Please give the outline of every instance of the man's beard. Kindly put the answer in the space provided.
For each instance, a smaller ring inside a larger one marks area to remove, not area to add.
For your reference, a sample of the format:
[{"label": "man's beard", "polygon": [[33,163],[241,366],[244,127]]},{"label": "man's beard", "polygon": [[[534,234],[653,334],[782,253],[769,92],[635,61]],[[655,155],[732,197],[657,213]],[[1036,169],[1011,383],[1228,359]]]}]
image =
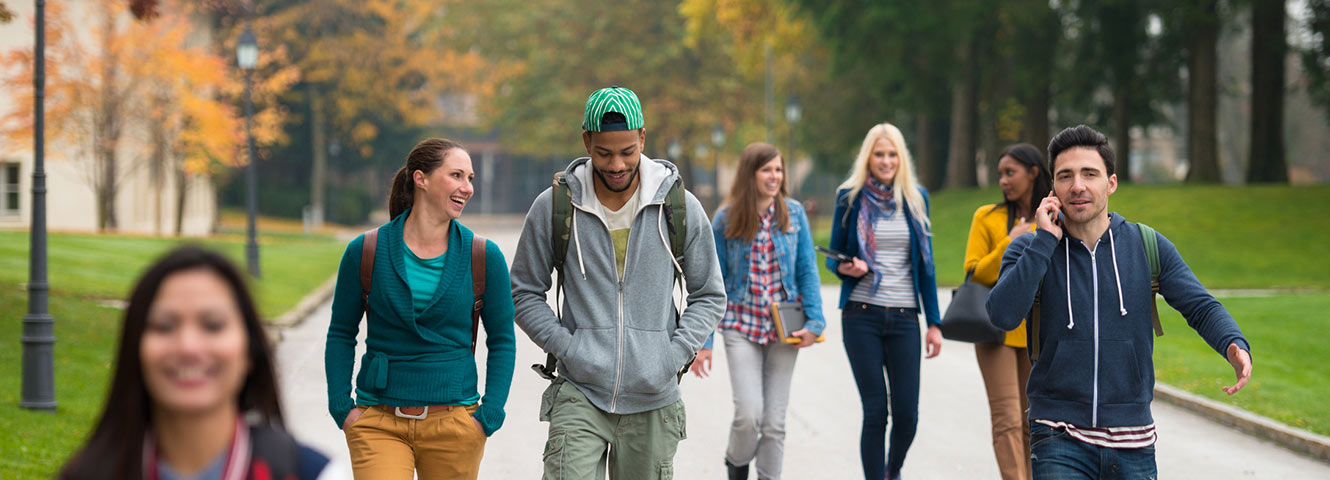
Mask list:
[{"label": "man's beard", "polygon": [[[607,189],[615,193],[620,193],[629,189],[632,185],[638,172],[638,168],[634,167],[631,171],[631,174],[622,188],[615,188],[610,185],[604,173],[599,169],[593,168],[596,176]],[[617,174],[623,172],[611,172],[611,174]]]}]

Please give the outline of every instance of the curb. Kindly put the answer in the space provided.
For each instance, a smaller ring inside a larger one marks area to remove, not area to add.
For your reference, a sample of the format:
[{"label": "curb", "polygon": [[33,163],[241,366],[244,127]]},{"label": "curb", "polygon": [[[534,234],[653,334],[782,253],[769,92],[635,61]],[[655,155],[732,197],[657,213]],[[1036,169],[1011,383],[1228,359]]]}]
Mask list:
[{"label": "curb", "polygon": [[310,315],[322,304],[333,295],[336,284],[336,275],[333,276],[304,297],[292,308],[286,312],[264,323],[271,343],[275,345],[281,341],[281,331],[298,325]]},{"label": "curb", "polygon": [[1199,414],[1223,425],[1231,427],[1247,434],[1271,441],[1285,448],[1323,462],[1330,463],[1330,438],[1286,425],[1266,417],[1229,405],[1217,402],[1163,383],[1156,382],[1154,393],[1156,398]]}]

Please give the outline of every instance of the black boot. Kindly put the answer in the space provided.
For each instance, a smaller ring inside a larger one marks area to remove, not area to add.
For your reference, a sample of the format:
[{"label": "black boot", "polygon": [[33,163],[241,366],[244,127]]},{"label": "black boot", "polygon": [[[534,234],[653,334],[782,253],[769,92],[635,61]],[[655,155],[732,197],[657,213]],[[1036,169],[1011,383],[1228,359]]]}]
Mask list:
[{"label": "black boot", "polygon": [[736,466],[729,464],[728,459],[725,462],[727,468],[729,480],[748,480],[749,476],[749,465]]}]

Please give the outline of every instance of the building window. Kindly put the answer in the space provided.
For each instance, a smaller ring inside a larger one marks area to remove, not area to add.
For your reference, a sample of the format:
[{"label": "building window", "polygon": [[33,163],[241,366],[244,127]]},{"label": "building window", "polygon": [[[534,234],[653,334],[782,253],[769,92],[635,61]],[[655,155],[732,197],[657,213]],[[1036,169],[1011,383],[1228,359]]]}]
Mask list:
[{"label": "building window", "polygon": [[17,163],[3,163],[0,172],[3,176],[0,179],[0,214],[5,215],[18,215],[20,212],[20,165]]}]

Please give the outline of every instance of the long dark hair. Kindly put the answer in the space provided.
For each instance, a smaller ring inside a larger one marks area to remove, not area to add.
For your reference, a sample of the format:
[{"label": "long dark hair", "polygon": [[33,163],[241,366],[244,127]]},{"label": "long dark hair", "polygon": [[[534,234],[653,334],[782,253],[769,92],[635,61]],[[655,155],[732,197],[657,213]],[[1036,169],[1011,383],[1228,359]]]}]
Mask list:
[{"label": "long dark hair", "polygon": [[405,165],[396,172],[391,187],[388,204],[390,217],[395,218],[412,206],[414,199],[414,189],[413,172],[418,170],[427,175],[440,166],[448,152],[454,149],[464,149],[461,144],[451,140],[439,138],[431,138],[418,143],[408,154]]},{"label": "long dark hair", "polygon": [[84,447],[72,456],[59,475],[60,479],[142,478],[143,439],[151,421],[151,400],[143,379],[140,349],[151,305],[165,279],[179,272],[201,269],[217,274],[230,287],[242,317],[247,336],[250,368],[236,400],[240,412],[256,413],[260,422],[275,428],[284,428],[272,354],[256,308],[245,282],[245,278],[230,261],[220,255],[196,246],[184,246],[167,253],[148,268],[133,288],[125,313],[115,369],[105,408]]},{"label": "long dark hair", "polygon": [[1019,202],[1011,201],[1004,197],[1002,202],[994,206],[994,210],[1005,207],[1008,213],[1007,226],[1008,231],[1014,226],[1017,218],[1023,217],[1033,219],[1041,199],[1047,196],[1052,189],[1051,173],[1041,151],[1036,147],[1027,143],[1018,143],[1006,147],[998,157],[999,161],[1003,156],[1009,156],[1024,166],[1029,171],[1037,168],[1037,172],[1032,185],[1028,212],[1018,212]]},{"label": "long dark hair", "polygon": [[[755,178],[756,172],[773,159],[781,155],[780,151],[773,145],[761,142],[755,142],[747,146],[742,152],[740,162],[726,202],[730,209],[729,219],[724,231],[725,238],[742,238],[750,242],[754,239],[760,226],[760,214],[757,210],[758,193]],[[785,180],[783,176],[780,188],[774,200],[775,210],[773,219],[778,231],[786,231],[789,227],[789,216],[784,199],[788,195]]]}]

